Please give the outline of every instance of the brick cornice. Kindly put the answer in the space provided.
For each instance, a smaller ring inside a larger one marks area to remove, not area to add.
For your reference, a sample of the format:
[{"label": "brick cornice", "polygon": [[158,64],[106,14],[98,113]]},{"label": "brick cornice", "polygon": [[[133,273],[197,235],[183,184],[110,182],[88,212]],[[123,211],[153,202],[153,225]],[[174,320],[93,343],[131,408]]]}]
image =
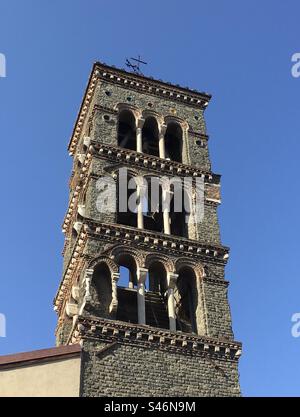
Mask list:
[{"label": "brick cornice", "polygon": [[116,146],[110,145],[95,141],[91,142],[94,151],[94,155],[116,162],[121,162],[133,166],[146,168],[167,175],[189,176],[198,177],[203,177],[206,182],[219,184],[221,176],[210,171],[201,169],[194,166],[165,159],[143,153],[141,153]]},{"label": "brick cornice", "polygon": [[94,340],[112,343],[128,344],[151,349],[158,349],[175,353],[180,353],[186,355],[190,355],[205,356],[217,359],[237,361],[241,354],[242,345],[238,342],[220,338],[213,338],[205,336],[200,336],[186,333],[170,331],[166,329],[161,329],[145,325],[134,324],[112,320],[93,317],[86,318],[79,316],[77,327],[73,332],[72,342],[77,343],[81,340]]},{"label": "brick cornice", "polygon": [[167,98],[173,101],[181,102],[187,105],[199,108],[205,108],[212,97],[210,94],[186,87],[184,87],[160,80],[129,72],[125,70],[114,67],[98,62],[96,62],[94,66],[98,78],[114,84],[125,86],[126,88],[153,95],[159,96],[163,98]]},{"label": "brick cornice", "polygon": [[144,229],[140,229],[133,227],[117,224],[105,223],[86,218],[84,221],[84,228],[89,237],[95,237],[99,236],[103,240],[110,240],[115,241],[147,248],[152,247],[156,250],[168,250],[169,253],[180,254],[180,256],[191,256],[203,259],[214,259],[224,264],[229,252],[229,248],[222,245],[214,244],[210,244],[196,240],[188,239],[183,237],[165,234]]}]

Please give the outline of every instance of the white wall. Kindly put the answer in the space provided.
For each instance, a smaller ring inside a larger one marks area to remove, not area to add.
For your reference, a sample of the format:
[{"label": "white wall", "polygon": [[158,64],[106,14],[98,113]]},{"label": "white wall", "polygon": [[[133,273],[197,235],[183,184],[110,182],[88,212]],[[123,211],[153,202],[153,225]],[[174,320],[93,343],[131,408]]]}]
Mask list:
[{"label": "white wall", "polygon": [[77,358],[62,359],[41,364],[34,364],[30,366],[18,366],[0,371],[0,397],[8,396],[13,397],[19,396],[26,397],[40,397],[44,396],[48,397],[52,396],[57,397],[79,397],[80,373],[80,357]]}]

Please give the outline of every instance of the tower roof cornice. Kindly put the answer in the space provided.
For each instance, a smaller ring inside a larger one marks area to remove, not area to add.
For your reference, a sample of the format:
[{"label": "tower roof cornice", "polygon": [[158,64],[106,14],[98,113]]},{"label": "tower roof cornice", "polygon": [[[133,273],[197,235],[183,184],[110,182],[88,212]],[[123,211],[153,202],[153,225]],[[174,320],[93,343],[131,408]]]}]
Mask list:
[{"label": "tower roof cornice", "polygon": [[93,66],[92,70],[84,96],[77,118],[70,141],[68,148],[72,156],[83,126],[86,115],[90,107],[91,101],[97,81],[101,80],[133,90],[167,99],[171,101],[184,104],[184,105],[204,110],[207,106],[211,98],[210,94],[185,87],[173,84],[160,80],[129,72],[97,61]]},{"label": "tower roof cornice", "polygon": [[175,101],[182,101],[186,104],[198,107],[206,107],[206,106],[211,98],[210,94],[186,87],[182,87],[182,86],[151,77],[134,73],[112,66],[100,62],[96,62],[94,65],[93,70],[100,71],[97,74],[99,78],[107,80],[114,83],[121,83],[129,84],[127,88],[131,88],[170,98]]}]

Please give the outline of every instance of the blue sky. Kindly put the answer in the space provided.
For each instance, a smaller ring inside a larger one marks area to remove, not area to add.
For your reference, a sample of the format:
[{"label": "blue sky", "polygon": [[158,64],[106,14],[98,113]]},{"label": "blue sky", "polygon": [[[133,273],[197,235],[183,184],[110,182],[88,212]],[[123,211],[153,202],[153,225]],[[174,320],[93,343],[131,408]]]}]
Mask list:
[{"label": "blue sky", "polygon": [[60,279],[62,264],[61,251],[63,244],[61,225],[67,205],[71,161],[66,149],[92,64],[98,60],[124,68],[125,58],[139,54],[149,63],[144,74],[212,93],[213,97],[206,112],[213,171],[222,174],[222,191],[223,203],[219,210],[223,244],[231,246],[231,256],[226,272],[231,283],[229,293],[236,341],[243,341],[244,348],[240,364],[241,386],[244,395],[300,395],[300,363],[299,359],[300,339],[291,337],[291,315],[300,311],[299,198],[297,180],[299,170],[300,94],[300,79],[291,76],[291,55],[300,51],[299,2],[292,0],[284,2],[277,0],[250,1],[226,0],[147,1],[55,0],[0,0],[0,52],[5,54],[7,61],[7,78],[0,78],[0,116],[2,155],[0,167],[1,181],[1,216],[2,220],[0,250],[1,262],[0,312],[7,317],[7,338],[0,338],[0,354],[37,349],[53,345],[56,318],[51,305]]}]

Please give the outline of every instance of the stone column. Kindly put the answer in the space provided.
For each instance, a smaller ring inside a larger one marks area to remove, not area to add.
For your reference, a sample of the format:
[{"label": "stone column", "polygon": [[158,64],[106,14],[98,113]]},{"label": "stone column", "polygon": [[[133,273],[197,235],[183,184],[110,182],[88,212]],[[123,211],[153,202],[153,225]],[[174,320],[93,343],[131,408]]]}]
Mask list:
[{"label": "stone column", "polygon": [[171,234],[170,219],[170,199],[171,197],[169,188],[169,184],[168,182],[162,184],[162,203],[163,217],[164,233],[169,235]]},{"label": "stone column", "polygon": [[168,309],[169,323],[169,327],[171,331],[176,331],[176,318],[175,309],[174,294],[174,290],[178,276],[178,274],[170,273],[169,272],[167,277],[168,285]]},{"label": "stone column", "polygon": [[143,152],[142,147],[142,128],[144,124],[145,120],[143,119],[139,119],[137,120],[136,135],[136,151],[141,153]]},{"label": "stone column", "polygon": [[85,279],[84,277],[85,285],[85,299],[86,301],[90,301],[91,297],[90,291],[90,287],[94,270],[93,268],[88,268],[90,269],[86,269],[85,274]]},{"label": "stone column", "polygon": [[134,278],[132,272],[129,272],[129,279],[128,288],[133,289],[134,287]]},{"label": "stone column", "polygon": [[138,323],[141,324],[146,324],[146,320],[145,301],[145,283],[148,271],[146,268],[139,268],[137,271],[137,297],[138,317]]},{"label": "stone column", "polygon": [[165,159],[165,134],[167,127],[166,125],[161,125],[159,129],[159,157]]},{"label": "stone column", "polygon": [[112,300],[109,308],[109,312],[113,314],[116,313],[118,305],[117,292],[117,283],[120,277],[120,273],[112,273],[112,278],[111,276],[112,282]]},{"label": "stone column", "polygon": [[143,177],[138,177],[137,180],[137,197],[138,201],[137,214],[137,226],[139,229],[143,229],[144,227],[143,201],[145,194],[146,189],[146,185],[144,184]]}]

